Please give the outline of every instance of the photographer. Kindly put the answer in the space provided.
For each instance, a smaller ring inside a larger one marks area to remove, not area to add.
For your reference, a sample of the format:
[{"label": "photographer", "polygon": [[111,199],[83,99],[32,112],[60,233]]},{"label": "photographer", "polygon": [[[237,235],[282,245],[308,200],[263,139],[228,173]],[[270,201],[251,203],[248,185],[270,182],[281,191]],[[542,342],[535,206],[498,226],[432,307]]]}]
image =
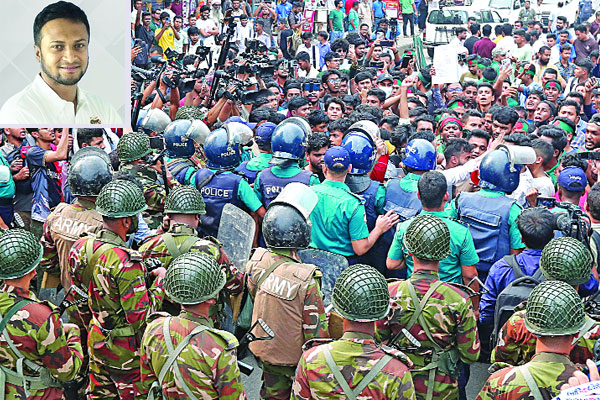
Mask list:
[{"label": "photographer", "polygon": [[[174,121],[179,105],[180,96],[179,90],[175,85],[176,82],[172,79],[174,76],[174,71],[165,71],[161,76],[159,87],[156,91],[156,95],[153,100],[151,108],[168,109],[163,111],[168,113],[169,117]],[[167,101],[167,92],[169,96]]]},{"label": "photographer", "polygon": [[[275,9],[273,9],[271,2],[267,0],[262,0],[258,5],[256,9],[253,14],[254,19],[255,17],[255,22],[261,22],[265,32],[271,40],[273,27],[277,19],[277,15]],[[268,47],[272,47],[271,42],[269,42]]]},{"label": "photographer", "polygon": [[[155,38],[164,53],[169,48],[173,49],[175,46],[175,39],[180,40],[180,34],[172,28],[171,20],[168,13],[163,11],[160,16],[162,27],[155,30]],[[162,57],[166,59],[166,55]]]}]

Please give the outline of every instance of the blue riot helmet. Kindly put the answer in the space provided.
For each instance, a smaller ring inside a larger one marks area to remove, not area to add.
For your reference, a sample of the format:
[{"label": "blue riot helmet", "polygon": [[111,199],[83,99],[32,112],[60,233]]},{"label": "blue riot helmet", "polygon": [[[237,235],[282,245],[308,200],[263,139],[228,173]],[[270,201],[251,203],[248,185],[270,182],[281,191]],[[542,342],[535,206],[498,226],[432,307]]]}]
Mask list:
[{"label": "blue riot helmet", "polygon": [[228,169],[235,168],[241,162],[241,151],[242,147],[239,141],[238,141],[231,135],[226,127],[222,127],[215,130],[209,134],[204,143],[204,149],[205,155],[208,161],[208,167],[214,169]]},{"label": "blue riot helmet", "polygon": [[271,146],[273,154],[273,158],[272,163],[278,163],[278,161],[293,160],[298,161],[304,158],[306,149],[307,141],[309,133],[298,124],[285,120],[279,124],[274,131],[271,140]]},{"label": "blue riot helmet", "polygon": [[480,164],[479,169],[480,187],[501,191],[508,193],[512,192],[518,187],[520,175],[523,165],[535,163],[536,157],[535,151],[531,147],[519,146],[510,146],[500,145],[498,148],[485,155]]},{"label": "blue riot helmet", "polygon": [[159,133],[163,133],[165,129],[171,122],[171,118],[163,111],[160,109],[155,108],[148,110],[141,122],[139,124],[138,130],[141,129],[145,133],[149,135],[154,132]]},{"label": "blue riot helmet", "polygon": [[290,118],[286,118],[283,122],[288,123],[292,123],[302,128],[308,137],[312,134],[312,129],[310,125],[306,119],[301,117],[288,117]]},{"label": "blue riot helmet", "polygon": [[255,141],[259,148],[270,148],[273,133],[277,125],[271,122],[266,122],[256,127]]},{"label": "blue riot helmet", "polygon": [[380,128],[374,122],[367,120],[363,120],[352,124],[346,133],[346,135],[355,132],[359,132],[365,134],[371,141],[375,147],[376,139],[380,137]]},{"label": "blue riot helmet", "polygon": [[190,158],[195,152],[194,142],[202,146],[210,133],[210,129],[201,120],[191,120],[182,119],[171,122],[164,131],[165,146],[167,156],[171,158]]},{"label": "blue riot helmet", "polygon": [[430,142],[424,139],[413,139],[407,144],[403,161],[403,164],[407,167],[417,170],[426,171],[435,169],[436,165],[437,154],[434,145]]},{"label": "blue riot helmet", "polygon": [[345,135],[341,145],[349,152],[352,168],[349,174],[358,175],[362,175],[370,173],[376,162],[377,154],[376,148],[370,138],[366,134],[356,131]]}]

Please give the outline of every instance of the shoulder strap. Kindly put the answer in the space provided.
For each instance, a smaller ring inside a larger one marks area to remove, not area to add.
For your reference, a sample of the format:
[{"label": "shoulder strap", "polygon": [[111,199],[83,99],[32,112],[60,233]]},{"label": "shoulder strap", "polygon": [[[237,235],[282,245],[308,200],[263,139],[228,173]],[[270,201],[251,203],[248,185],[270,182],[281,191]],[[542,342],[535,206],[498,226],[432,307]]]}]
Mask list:
[{"label": "shoulder strap", "polygon": [[428,327],[425,322],[422,318],[422,313],[427,302],[431,296],[436,291],[438,287],[442,285],[442,281],[439,280],[433,283],[420,301],[419,300],[414,287],[412,283],[408,279],[408,290],[415,307],[415,311],[405,328],[408,332],[412,328],[418,319],[425,333],[428,338],[433,344],[437,351],[442,349],[433,339],[430,332]]},{"label": "shoulder strap", "polygon": [[512,268],[515,278],[515,280],[519,278],[524,277],[525,275],[522,270],[518,263],[517,263],[515,255],[511,254],[509,255],[504,255],[503,260]]},{"label": "shoulder strap", "polygon": [[341,373],[338,366],[335,362],[327,346],[323,346],[323,353],[327,364],[333,374],[335,379],[338,383],[349,400],[357,400],[362,391],[367,387],[392,358],[392,356],[387,354],[382,357],[371,369],[367,375],[361,380],[354,390],[350,388],[348,383]]},{"label": "shoulder strap", "polygon": [[174,259],[180,255],[187,253],[196,242],[198,238],[193,236],[188,236],[180,246],[175,243],[173,235],[170,233],[166,233],[161,236],[172,258],[169,262],[164,265],[166,269]]},{"label": "shoulder strap", "polygon": [[534,400],[543,400],[543,397],[538,386],[526,365],[522,365],[516,368],[525,380],[530,390],[531,394],[534,398]]},{"label": "shoulder strap", "polygon": [[279,266],[284,263],[289,261],[288,257],[283,256],[268,268],[258,280],[255,286],[254,290],[252,294],[252,298],[255,298],[257,292],[259,288],[269,275]]},{"label": "shoulder strap", "polygon": [[177,378],[182,383],[181,387],[189,398],[193,400],[199,400],[190,390],[188,386],[183,379],[178,365],[175,361],[194,336],[210,328],[201,324],[195,328],[174,348],[169,326],[172,316],[165,319],[162,328],[166,346],[169,357],[161,369],[158,376],[159,385],[162,387],[163,380],[170,368],[175,362],[174,374]]},{"label": "shoulder strap", "polygon": [[[5,327],[12,317],[15,314],[23,308],[30,303],[34,302],[33,301],[28,299],[23,299],[12,306],[5,315],[0,322],[0,332],[4,332]],[[6,331],[5,335],[9,334]]]},{"label": "shoulder strap", "polygon": [[82,278],[83,289],[87,290],[86,283],[88,286],[92,276],[93,271],[98,260],[101,255],[108,250],[112,249],[112,245],[108,243],[104,243],[100,246],[94,251],[93,247],[95,240],[91,237],[86,243],[85,247],[86,253],[86,257],[89,257],[86,266],[83,271],[81,276]]}]

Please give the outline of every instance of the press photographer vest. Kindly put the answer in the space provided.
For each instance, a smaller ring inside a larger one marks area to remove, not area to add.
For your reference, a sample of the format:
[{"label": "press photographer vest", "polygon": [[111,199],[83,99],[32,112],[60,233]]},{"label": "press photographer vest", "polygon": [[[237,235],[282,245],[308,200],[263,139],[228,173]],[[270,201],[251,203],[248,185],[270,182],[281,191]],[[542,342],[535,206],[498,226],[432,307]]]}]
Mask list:
[{"label": "press photographer vest", "polygon": [[[263,248],[258,248],[249,262],[247,267],[248,283],[249,290],[255,293],[252,325],[260,317],[277,316],[266,321],[276,335],[272,340],[254,341],[249,346],[252,352],[263,361],[275,365],[296,366],[302,354],[302,346],[305,342],[303,330],[303,314],[306,292],[317,267],[315,265],[298,263],[288,257],[274,254]],[[258,280],[262,280],[258,289],[256,287]],[[272,267],[276,268],[270,271]]]},{"label": "press photographer vest", "polygon": [[313,175],[311,171],[303,170],[296,175],[292,177],[281,178],[273,174],[270,167],[262,171],[260,178],[260,192],[262,193],[264,206],[266,207],[276,198],[286,185],[292,182],[299,182],[308,186],[310,182],[310,179]]}]

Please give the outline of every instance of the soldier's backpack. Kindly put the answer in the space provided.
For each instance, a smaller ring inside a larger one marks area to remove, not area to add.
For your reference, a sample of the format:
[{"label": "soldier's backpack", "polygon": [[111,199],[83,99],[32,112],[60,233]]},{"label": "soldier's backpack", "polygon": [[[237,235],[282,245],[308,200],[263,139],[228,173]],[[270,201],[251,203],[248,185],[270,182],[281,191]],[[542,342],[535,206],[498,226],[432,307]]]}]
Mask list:
[{"label": "soldier's backpack", "polygon": [[500,330],[514,312],[515,308],[529,297],[529,295],[534,288],[545,279],[540,268],[538,269],[533,276],[529,276],[523,273],[514,255],[506,255],[502,259],[512,268],[515,278],[498,296],[496,302],[494,316],[494,329],[492,333],[491,344],[495,346],[498,336]]}]

